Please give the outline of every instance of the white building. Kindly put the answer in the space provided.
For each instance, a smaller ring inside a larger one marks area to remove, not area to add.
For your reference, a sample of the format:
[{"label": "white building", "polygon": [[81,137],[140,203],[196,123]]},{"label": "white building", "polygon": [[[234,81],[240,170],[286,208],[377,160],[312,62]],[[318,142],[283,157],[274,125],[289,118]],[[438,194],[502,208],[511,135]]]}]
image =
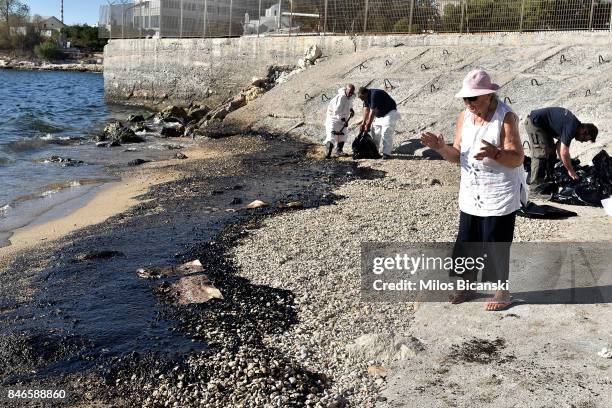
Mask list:
[{"label": "white building", "polygon": [[143,31],[145,36],[182,37],[223,36],[242,34],[242,18],[250,9],[254,2],[247,0],[217,0],[136,0],[132,6],[133,12],[133,28],[137,31]]},{"label": "white building", "polygon": [[264,16],[260,16],[258,20],[251,20],[249,15],[246,13],[243,29],[243,34],[246,35],[260,34],[277,30],[285,30],[291,28],[291,21],[290,16],[287,16],[286,13],[281,13],[281,10],[278,4],[274,4],[269,8],[265,10]]},{"label": "white building", "polygon": [[[40,16],[34,15],[30,20],[30,22],[36,31],[37,29],[41,36],[50,38],[55,33],[60,33],[62,28],[67,26],[54,16]],[[24,35],[28,32],[28,28],[24,26],[20,26],[16,27],[11,27],[11,35],[19,34]]]},{"label": "white building", "polygon": [[55,33],[59,33],[66,25],[54,16],[47,17],[40,17],[39,21],[34,21],[40,31],[41,36],[50,37]]}]

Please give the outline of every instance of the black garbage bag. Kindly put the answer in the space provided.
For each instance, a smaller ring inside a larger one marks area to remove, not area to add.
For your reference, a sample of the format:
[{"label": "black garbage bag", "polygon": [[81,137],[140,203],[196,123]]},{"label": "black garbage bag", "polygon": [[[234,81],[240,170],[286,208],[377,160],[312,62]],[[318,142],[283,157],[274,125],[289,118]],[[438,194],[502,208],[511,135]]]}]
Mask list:
[{"label": "black garbage bag", "polygon": [[354,141],[352,145],[353,159],[379,159],[382,157],[378,151],[377,147],[369,133],[365,132],[360,132],[356,139]]},{"label": "black garbage bag", "polygon": [[551,195],[557,193],[559,189],[558,185],[554,182],[545,182],[535,187],[533,191],[537,194],[546,195]]},{"label": "black garbage bag", "polygon": [[[612,159],[604,149],[594,157],[592,166],[583,166],[576,160],[571,160],[576,172],[580,177],[579,181],[574,181],[569,175],[562,163],[557,163],[554,170],[554,183],[557,188],[557,192],[552,194],[551,201],[564,204],[601,207],[601,200],[608,198],[612,195]],[[546,186],[537,186],[548,191],[555,191],[553,186],[548,185]]]},{"label": "black garbage bag", "polygon": [[532,202],[530,202],[517,211],[517,215],[527,218],[540,219],[564,219],[570,217],[577,216],[577,213],[548,205],[538,205]]}]

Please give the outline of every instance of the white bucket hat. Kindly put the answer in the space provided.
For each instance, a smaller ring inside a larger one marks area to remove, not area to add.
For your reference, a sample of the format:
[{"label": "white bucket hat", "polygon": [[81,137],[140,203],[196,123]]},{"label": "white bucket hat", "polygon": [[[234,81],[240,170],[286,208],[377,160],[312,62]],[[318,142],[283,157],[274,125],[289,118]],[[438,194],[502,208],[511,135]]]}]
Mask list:
[{"label": "white bucket hat", "polygon": [[483,70],[478,69],[472,71],[467,74],[463,81],[463,85],[460,91],[454,96],[457,98],[462,98],[479,96],[494,93],[501,88],[500,86],[491,82],[490,76]]}]

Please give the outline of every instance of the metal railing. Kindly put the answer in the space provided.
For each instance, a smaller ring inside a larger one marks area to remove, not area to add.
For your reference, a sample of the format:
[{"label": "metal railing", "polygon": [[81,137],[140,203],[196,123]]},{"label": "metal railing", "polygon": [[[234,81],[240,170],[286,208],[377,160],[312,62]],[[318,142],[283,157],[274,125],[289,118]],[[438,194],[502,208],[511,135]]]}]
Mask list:
[{"label": "metal railing", "polygon": [[285,35],[316,34],[323,35],[346,34],[350,35],[404,33],[468,33],[510,31],[595,30],[607,30],[612,32],[612,0],[310,0],[110,0],[100,10],[99,30],[100,38],[189,38],[234,37],[244,35]]}]

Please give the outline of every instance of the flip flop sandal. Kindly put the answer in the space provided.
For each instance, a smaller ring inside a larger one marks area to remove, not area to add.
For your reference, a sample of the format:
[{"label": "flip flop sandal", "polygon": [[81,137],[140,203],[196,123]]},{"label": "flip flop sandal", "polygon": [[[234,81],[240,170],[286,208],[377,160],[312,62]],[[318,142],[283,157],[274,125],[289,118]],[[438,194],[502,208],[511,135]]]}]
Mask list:
[{"label": "flip flop sandal", "polygon": [[475,291],[467,290],[465,291],[457,292],[449,296],[449,302],[452,304],[460,304],[474,299],[477,297],[477,293]]},{"label": "flip flop sandal", "polygon": [[499,308],[489,309],[486,306],[485,309],[486,311],[490,311],[494,312],[499,311],[503,311],[509,309],[510,307],[522,302],[524,301],[520,299],[516,299],[511,297],[509,300],[505,301],[495,301],[487,302],[487,306],[491,304],[496,305],[501,305],[503,306]]}]

